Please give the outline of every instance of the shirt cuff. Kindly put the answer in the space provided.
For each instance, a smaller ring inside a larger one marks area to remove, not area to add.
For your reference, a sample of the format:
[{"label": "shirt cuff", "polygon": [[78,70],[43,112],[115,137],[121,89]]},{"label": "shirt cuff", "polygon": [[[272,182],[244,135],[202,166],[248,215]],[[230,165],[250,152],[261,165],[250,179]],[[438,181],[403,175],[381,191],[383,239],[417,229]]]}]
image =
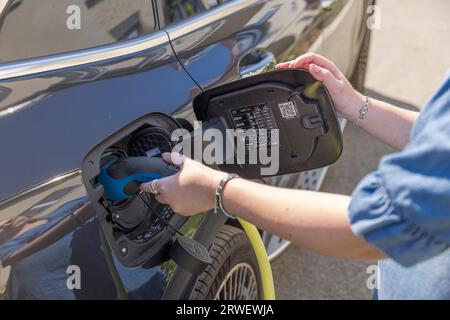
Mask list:
[{"label": "shirt cuff", "polygon": [[408,219],[404,213],[408,210],[396,205],[385,186],[382,176],[379,172],[374,172],[365,177],[356,188],[352,195],[352,200],[349,206],[349,219],[351,226],[353,232],[362,237],[369,243],[377,247],[381,250],[389,257],[404,266],[411,266],[434,256],[445,250],[450,246],[446,243],[436,238],[418,225]]}]

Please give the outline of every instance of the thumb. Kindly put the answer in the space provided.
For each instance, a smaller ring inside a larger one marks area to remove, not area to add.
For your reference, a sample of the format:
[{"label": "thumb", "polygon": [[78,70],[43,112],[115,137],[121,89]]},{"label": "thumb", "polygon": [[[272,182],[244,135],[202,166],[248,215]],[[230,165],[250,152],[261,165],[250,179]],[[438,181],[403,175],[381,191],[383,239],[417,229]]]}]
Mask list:
[{"label": "thumb", "polygon": [[291,63],[291,61],[287,61],[289,62],[280,63],[274,66],[276,67],[273,68],[278,69],[282,69],[289,68],[289,67]]},{"label": "thumb", "polygon": [[333,75],[330,71],[319,66],[315,64],[310,64],[309,69],[310,72],[315,79],[322,82],[327,88],[327,89],[331,90],[337,86],[339,82]]},{"label": "thumb", "polygon": [[166,185],[166,180],[171,177],[164,177],[166,178],[156,179],[149,182],[142,183],[140,186],[140,189],[145,192],[156,194],[159,192],[161,192],[161,189],[164,188],[165,183]]},{"label": "thumb", "polygon": [[170,152],[166,152],[162,154],[162,157],[164,161],[170,164],[173,164],[181,168],[182,167],[185,160],[185,159],[184,155],[181,154],[176,152],[168,153]]}]

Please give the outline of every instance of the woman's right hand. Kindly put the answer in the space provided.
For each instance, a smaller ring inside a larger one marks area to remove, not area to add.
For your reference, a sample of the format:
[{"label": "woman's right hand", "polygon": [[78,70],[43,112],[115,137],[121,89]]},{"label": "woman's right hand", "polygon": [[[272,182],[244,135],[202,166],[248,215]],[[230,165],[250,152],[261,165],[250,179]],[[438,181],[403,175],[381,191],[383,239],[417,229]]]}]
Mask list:
[{"label": "woman's right hand", "polygon": [[298,57],[294,60],[278,64],[275,68],[277,69],[296,68],[301,68],[309,70],[311,74],[316,80],[321,81],[328,91],[333,101],[339,115],[351,121],[355,121],[358,116],[358,111],[363,104],[364,97],[360,93],[355,90],[340,70],[336,67],[334,63],[322,56],[312,53],[308,53]]}]

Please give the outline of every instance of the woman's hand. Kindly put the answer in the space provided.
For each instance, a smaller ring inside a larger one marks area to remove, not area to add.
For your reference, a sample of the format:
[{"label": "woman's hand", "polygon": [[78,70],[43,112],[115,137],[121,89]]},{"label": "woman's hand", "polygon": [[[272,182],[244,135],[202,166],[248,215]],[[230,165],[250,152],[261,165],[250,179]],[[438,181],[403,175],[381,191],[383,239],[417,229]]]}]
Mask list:
[{"label": "woman's hand", "polygon": [[294,68],[301,68],[309,70],[313,77],[324,84],[330,94],[339,115],[352,121],[355,121],[358,115],[358,111],[363,104],[364,97],[354,89],[350,83],[334,63],[319,55],[313,53],[309,53],[300,56],[294,60],[278,64],[275,68],[277,69]]},{"label": "woman's hand", "polygon": [[141,185],[141,189],[146,192],[150,192],[155,194],[157,199],[160,203],[167,204],[177,213],[188,216],[203,212],[208,210],[214,208],[214,197],[216,188],[220,180],[227,174],[222,172],[211,169],[198,162],[177,153],[163,153],[163,159],[167,162],[179,166],[180,170],[177,174],[161,179]]}]

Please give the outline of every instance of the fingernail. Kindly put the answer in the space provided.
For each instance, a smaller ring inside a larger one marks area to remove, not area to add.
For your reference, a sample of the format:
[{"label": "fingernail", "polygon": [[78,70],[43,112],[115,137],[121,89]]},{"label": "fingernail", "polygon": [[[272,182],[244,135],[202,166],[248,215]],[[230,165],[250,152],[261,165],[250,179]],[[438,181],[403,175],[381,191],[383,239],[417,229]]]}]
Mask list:
[{"label": "fingernail", "polygon": [[312,64],[311,67],[311,71],[315,73],[320,73],[320,69],[318,65]]}]

